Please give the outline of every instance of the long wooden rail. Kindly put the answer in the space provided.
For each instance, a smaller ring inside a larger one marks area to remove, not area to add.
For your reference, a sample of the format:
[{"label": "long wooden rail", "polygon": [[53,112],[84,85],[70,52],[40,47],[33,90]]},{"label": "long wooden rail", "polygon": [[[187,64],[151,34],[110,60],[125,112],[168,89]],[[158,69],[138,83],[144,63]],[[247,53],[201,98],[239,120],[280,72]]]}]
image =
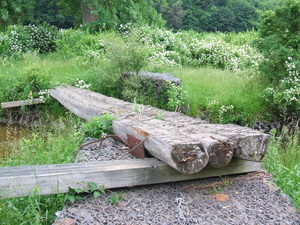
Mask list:
[{"label": "long wooden rail", "polygon": [[228,166],[219,169],[207,167],[198,173],[192,174],[185,174],[181,173],[155,158],[148,158],[144,159],[106,161],[82,163],[42,165],[7,167],[0,167],[0,198],[6,198],[26,196],[36,194],[40,195],[60,193],[64,193],[68,192],[68,187],[85,189],[88,182],[94,182],[99,185],[103,185],[107,188],[115,188],[162,183],[195,179],[226,175],[243,173],[257,171],[261,169],[261,163],[239,159],[232,160]]},{"label": "long wooden rail", "polygon": [[1,108],[8,108],[19,107],[25,105],[32,105],[41,104],[42,102],[42,100],[38,98],[37,99],[25,100],[15,101],[9,102],[5,102],[1,103]]}]

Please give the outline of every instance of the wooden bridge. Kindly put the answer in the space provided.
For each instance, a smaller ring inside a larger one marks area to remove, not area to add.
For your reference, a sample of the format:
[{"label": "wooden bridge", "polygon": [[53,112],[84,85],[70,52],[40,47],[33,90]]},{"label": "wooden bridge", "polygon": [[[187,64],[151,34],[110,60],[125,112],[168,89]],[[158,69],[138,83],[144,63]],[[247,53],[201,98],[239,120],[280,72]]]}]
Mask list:
[{"label": "wooden bridge", "polygon": [[[158,183],[225,175],[249,172],[260,170],[260,161],[265,155],[269,139],[269,135],[258,132],[246,127],[234,125],[209,124],[204,121],[189,117],[179,113],[166,111],[148,106],[138,105],[102,95],[94,92],[69,86],[61,86],[51,90],[50,94],[68,109],[81,118],[87,119],[107,113],[117,118],[113,123],[114,133],[127,140],[128,134],[142,141],[145,148],[154,158],[107,161],[88,163],[11,167],[0,167],[0,196],[7,197],[25,196],[36,190],[40,194],[64,193],[68,191],[68,187],[82,187],[82,181],[93,182],[110,188]],[[156,115],[160,115],[158,120]]]}]

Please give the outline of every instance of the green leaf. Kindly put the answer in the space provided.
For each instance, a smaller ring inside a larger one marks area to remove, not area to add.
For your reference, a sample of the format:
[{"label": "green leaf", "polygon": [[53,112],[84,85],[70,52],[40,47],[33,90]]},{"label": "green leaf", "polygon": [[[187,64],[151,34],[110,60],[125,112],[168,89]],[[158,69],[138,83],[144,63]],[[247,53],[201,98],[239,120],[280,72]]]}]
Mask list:
[{"label": "green leaf", "polygon": [[75,202],[76,198],[75,196],[70,195],[68,198],[68,200],[72,202],[73,204]]},{"label": "green leaf", "polygon": [[96,199],[102,194],[98,191],[94,191],[93,195],[94,197],[94,199]]},{"label": "green leaf", "polygon": [[68,194],[71,195],[75,195],[76,194],[76,190],[70,187],[68,187]]},{"label": "green leaf", "polygon": [[67,201],[69,199],[70,195],[67,193],[66,195],[65,193],[64,200],[65,201]]},{"label": "green leaf", "polygon": [[102,194],[106,194],[105,190],[105,186],[103,185],[102,185],[98,188],[101,188],[99,190]]},{"label": "green leaf", "polygon": [[78,195],[74,197],[78,200],[84,200],[85,198],[81,196]]},{"label": "green leaf", "polygon": [[82,189],[80,188],[76,188],[78,189],[75,189],[76,193],[81,193],[86,192]]},{"label": "green leaf", "polygon": [[94,191],[98,189],[98,185],[96,183],[92,182],[88,182],[88,184],[91,188],[92,191]]}]

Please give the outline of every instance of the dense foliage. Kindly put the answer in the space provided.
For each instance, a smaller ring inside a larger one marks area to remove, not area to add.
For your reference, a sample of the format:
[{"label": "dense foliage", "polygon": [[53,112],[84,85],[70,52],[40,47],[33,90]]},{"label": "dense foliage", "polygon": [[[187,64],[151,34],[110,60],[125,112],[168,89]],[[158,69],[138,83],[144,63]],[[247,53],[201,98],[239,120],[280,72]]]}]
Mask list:
[{"label": "dense foliage", "polygon": [[300,0],[286,0],[283,6],[274,11],[268,11],[261,15],[261,23],[259,27],[260,38],[257,42],[258,47],[264,55],[266,59],[261,64],[260,69],[262,73],[262,78],[267,80],[272,86],[265,90],[266,98],[269,108],[275,115],[279,116],[285,120],[289,119],[299,119],[300,111],[300,105],[299,101],[300,95],[300,41],[299,37],[300,31]]},{"label": "dense foliage", "polygon": [[0,56],[8,56],[12,55],[26,52],[31,51],[37,51],[41,53],[49,52],[54,50],[56,46],[55,42],[57,35],[57,28],[46,24],[41,25],[28,25],[24,26],[16,25],[9,26],[6,30],[7,31],[0,34],[0,41],[1,45],[0,50]]},{"label": "dense foliage", "polygon": [[88,24],[84,27],[94,30],[116,28],[119,24],[132,23],[136,23],[144,25],[150,25],[161,26],[166,23],[167,29],[180,30],[194,30],[199,32],[206,31],[226,31],[228,32],[233,31],[237,32],[249,30],[256,27],[259,20],[259,11],[272,10],[276,8],[281,0],[269,0],[265,1],[253,0],[212,0],[208,1],[198,0],[153,0],[149,1],[139,0],[128,0],[125,2],[121,0],[110,0],[106,1],[94,0],[77,0],[73,1],[61,0],[44,0],[40,1],[34,0],[23,2],[19,0],[8,1],[2,0],[0,3],[1,13],[0,24],[5,27],[8,25],[19,23],[39,23],[43,22],[63,28],[77,27],[81,24]]},{"label": "dense foliage", "polygon": [[[4,102],[25,99],[40,98],[46,103],[37,107],[45,113],[42,120],[46,125],[33,130],[33,134],[11,144],[11,149],[15,149],[11,156],[1,163],[5,166],[32,164],[61,163],[73,162],[75,153],[82,140],[82,132],[99,136],[98,130],[110,128],[110,124],[103,123],[102,119],[96,119],[84,125],[75,119],[69,116],[56,101],[51,101],[48,89],[58,85],[70,84],[80,88],[87,88],[94,91],[136,102],[133,112],[142,113],[143,109],[138,103],[149,104],[170,110],[180,110],[187,114],[209,120],[214,123],[234,123],[251,126],[254,121],[261,120],[271,121],[288,118],[297,119],[300,113],[299,40],[299,0],[286,0],[284,5],[276,9],[278,0],[259,1],[233,0],[221,1],[171,0],[155,6],[167,21],[167,26],[177,32],[155,26],[145,26],[152,20],[140,19],[138,10],[142,11],[153,1],[127,1],[130,7],[119,6],[113,10],[104,5],[95,14],[103,13],[103,18],[85,27],[89,29],[56,29],[47,25],[15,25],[24,21],[20,16],[21,0],[10,1],[0,0],[1,24],[6,27],[6,31],[0,33],[0,102]],[[280,136],[273,136],[265,161],[265,168],[272,173],[279,186],[293,198],[296,205],[300,207],[299,172],[299,130],[291,130]],[[51,224],[56,217],[54,213],[60,210],[63,205],[63,195],[31,196],[26,198],[4,199],[0,200],[0,215],[3,224],[33,224]],[[142,70],[157,72],[170,72],[183,80],[183,87],[168,86],[164,91],[167,97],[161,100],[155,99],[149,83],[146,89],[136,75],[126,79],[120,74],[130,71],[135,75]],[[65,15],[60,13],[61,7],[68,7],[77,22],[81,19],[80,2],[60,1],[60,5],[42,16],[42,10],[48,3],[55,4],[59,0],[43,0],[35,7],[34,20],[45,21],[60,26],[57,21],[66,19]],[[275,9],[262,13],[259,33],[255,31],[222,33],[199,33],[189,29],[217,31],[242,30],[254,27],[257,15],[255,9]],[[47,124],[56,115],[68,115],[65,120],[60,120]],[[8,117],[8,112],[0,108],[0,117]],[[153,24],[159,25],[162,21],[158,14],[152,14],[159,20]],[[137,20],[142,21],[142,26],[130,23]],[[104,32],[106,25],[116,28]],[[19,112],[26,113],[26,107],[22,107]],[[113,5],[120,1],[106,1]],[[104,27],[101,32],[91,32]],[[31,9],[31,0],[28,5],[27,10]],[[252,16],[244,12],[253,12]],[[157,119],[163,115],[154,115]],[[30,21],[29,17],[23,18]]]},{"label": "dense foliage", "polygon": [[9,25],[22,23],[32,18],[32,11],[34,7],[35,3],[35,0],[0,0],[0,31]]},{"label": "dense foliage", "polygon": [[208,31],[212,32],[219,31],[232,31],[239,32],[255,28],[258,22],[259,16],[259,10],[272,9],[277,6],[279,1],[275,0],[264,1],[252,0],[209,0],[211,1],[203,0],[167,0],[166,3],[156,4],[157,10],[162,13],[163,17],[167,22],[167,27],[176,30],[188,30],[192,29],[199,32]]}]

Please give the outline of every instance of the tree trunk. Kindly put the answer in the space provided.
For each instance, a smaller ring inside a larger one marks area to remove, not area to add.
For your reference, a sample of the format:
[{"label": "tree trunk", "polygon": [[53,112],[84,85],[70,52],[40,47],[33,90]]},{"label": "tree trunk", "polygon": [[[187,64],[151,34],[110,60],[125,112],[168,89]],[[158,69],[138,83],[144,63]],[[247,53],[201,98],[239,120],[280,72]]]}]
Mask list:
[{"label": "tree trunk", "polygon": [[89,2],[87,1],[82,0],[81,3],[82,15],[82,19],[83,25],[87,23],[96,21],[98,19],[97,16],[92,13],[93,9],[91,8],[90,7]]}]

